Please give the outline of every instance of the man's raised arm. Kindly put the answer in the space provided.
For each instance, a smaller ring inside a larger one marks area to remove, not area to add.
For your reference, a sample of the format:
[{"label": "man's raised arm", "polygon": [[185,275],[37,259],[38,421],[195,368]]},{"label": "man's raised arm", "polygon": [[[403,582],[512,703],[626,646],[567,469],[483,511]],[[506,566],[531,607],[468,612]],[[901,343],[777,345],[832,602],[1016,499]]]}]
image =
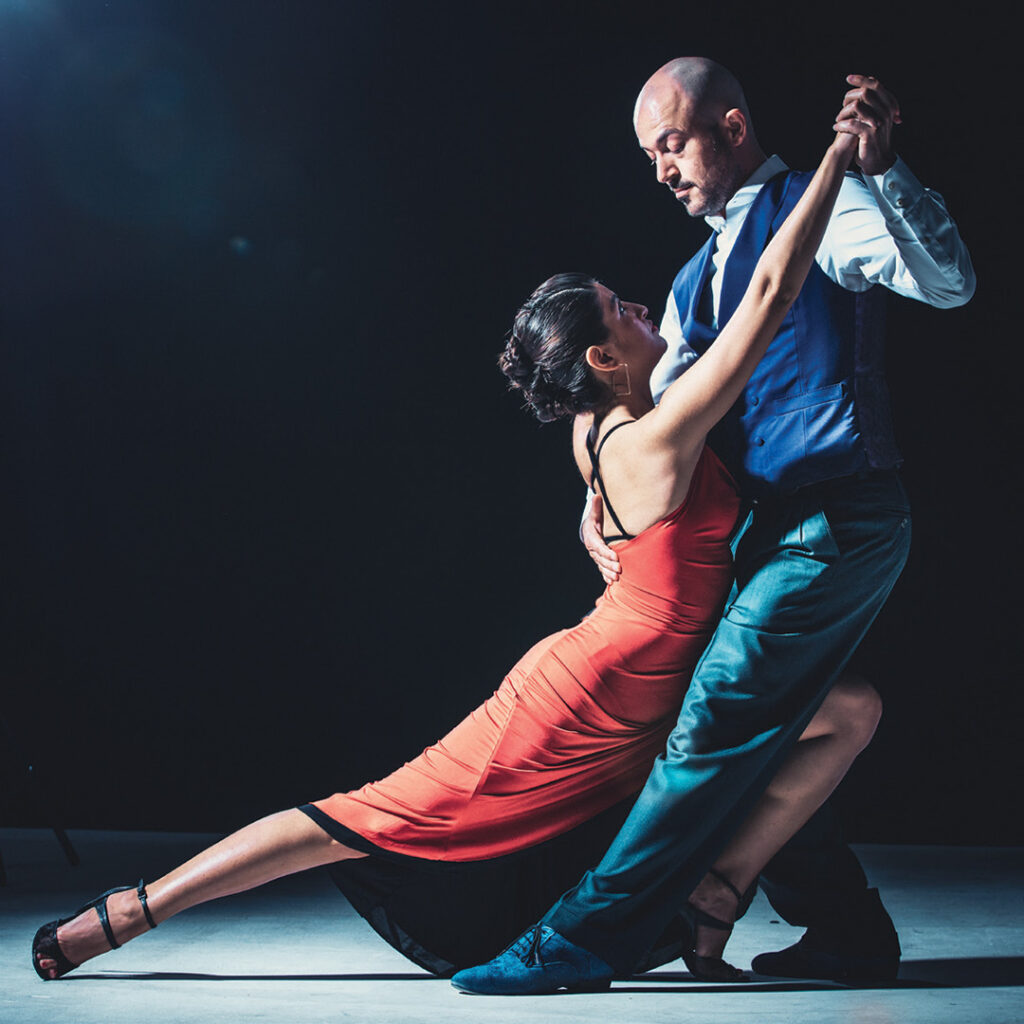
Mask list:
[{"label": "man's raised arm", "polygon": [[823,270],[841,286],[858,292],[879,283],[896,293],[944,309],[966,304],[975,291],[975,276],[969,253],[940,195],[924,187],[892,149],[891,135],[893,126],[902,122],[898,101],[875,78],[851,74],[846,81],[852,86],[836,119],[856,122],[860,139],[857,160],[864,179],[848,178],[837,202],[834,216],[817,258]]}]

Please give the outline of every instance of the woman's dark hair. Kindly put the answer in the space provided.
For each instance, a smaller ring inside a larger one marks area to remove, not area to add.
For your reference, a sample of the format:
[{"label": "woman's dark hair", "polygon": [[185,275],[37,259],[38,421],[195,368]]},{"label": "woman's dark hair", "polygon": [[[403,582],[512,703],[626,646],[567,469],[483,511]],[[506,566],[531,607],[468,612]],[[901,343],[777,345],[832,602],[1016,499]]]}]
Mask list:
[{"label": "woman's dark hair", "polygon": [[585,356],[589,347],[603,343],[607,337],[595,280],[584,274],[566,273],[553,276],[537,288],[517,312],[512,331],[497,363],[514,388],[520,389],[538,419],[545,422],[594,409],[607,399],[607,392],[590,372]]}]

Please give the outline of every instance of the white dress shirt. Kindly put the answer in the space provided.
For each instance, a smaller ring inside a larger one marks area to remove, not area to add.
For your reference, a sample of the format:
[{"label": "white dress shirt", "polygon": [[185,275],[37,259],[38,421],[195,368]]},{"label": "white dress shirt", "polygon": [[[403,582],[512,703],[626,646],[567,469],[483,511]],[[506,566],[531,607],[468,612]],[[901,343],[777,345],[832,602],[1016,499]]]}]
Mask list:
[{"label": "white dress shirt", "polygon": [[[899,157],[892,168],[879,176],[845,176],[815,261],[831,280],[851,291],[863,291],[878,283],[897,293],[944,309],[968,302],[975,289],[975,277],[969,255],[939,193],[924,188]],[[712,326],[717,327],[723,268],[753,202],[765,181],[788,168],[777,155],[766,160],[728,202],[723,215],[704,218],[716,234],[710,277]],[[651,375],[652,394],[657,402],[669,385],[698,357],[684,339],[674,295],[670,292],[660,330],[669,347]]]}]

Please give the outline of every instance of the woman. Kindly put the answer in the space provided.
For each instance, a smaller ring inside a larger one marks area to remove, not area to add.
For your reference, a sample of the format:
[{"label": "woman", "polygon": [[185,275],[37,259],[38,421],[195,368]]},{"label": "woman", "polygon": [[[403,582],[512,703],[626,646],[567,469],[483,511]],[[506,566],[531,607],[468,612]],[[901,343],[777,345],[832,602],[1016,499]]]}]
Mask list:
[{"label": "woman", "polygon": [[[33,965],[44,980],[54,979],[191,906],[318,865],[329,865],[340,888],[385,938],[416,962],[442,975],[487,958],[512,939],[599,856],[670,730],[694,665],[718,620],[730,580],[729,538],[740,505],[731,478],[704,443],[708,431],[733,403],[771,339],[808,272],[857,139],[839,133],[803,198],[762,255],[745,297],[713,347],[654,405],[647,381],[665,346],[642,306],[622,302],[604,286],[577,275],[560,275],[541,286],[521,309],[500,365],[542,419],[591,412],[594,426],[577,452],[580,471],[604,499],[608,517],[617,524],[622,576],[581,624],[540,641],[515,667],[493,696],[442,740],[382,781],[263,819],[235,833],[150,885],[111,890],[67,919],[42,926],[33,943]],[[835,687],[758,805],[690,899],[697,935],[682,925],[667,935],[649,964],[683,953],[695,975],[734,981],[741,974],[720,959],[726,937],[761,867],[823,801],[870,738],[879,716],[877,695],[863,682],[844,678]]]}]

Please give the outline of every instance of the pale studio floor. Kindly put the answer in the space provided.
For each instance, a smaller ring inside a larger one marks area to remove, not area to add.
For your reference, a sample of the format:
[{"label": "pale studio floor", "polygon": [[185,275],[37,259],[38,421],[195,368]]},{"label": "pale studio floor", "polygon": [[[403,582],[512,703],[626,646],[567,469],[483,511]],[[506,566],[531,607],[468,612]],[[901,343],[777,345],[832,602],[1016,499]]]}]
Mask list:
[{"label": "pale studio floor", "polygon": [[[29,941],[40,923],[66,913],[106,888],[157,875],[207,843],[213,837],[165,833],[71,832],[83,865],[70,868],[50,831],[0,829],[0,849],[10,877],[0,895],[0,1021],[9,1024],[271,1021],[310,1024],[314,1022],[555,1022],[750,1022],[890,1024],[1019,1024],[1024,1021],[1024,849],[863,846],[858,848],[873,882],[881,887],[900,932],[905,955],[899,983],[887,988],[850,989],[826,983],[755,982],[742,986],[708,986],[691,983],[680,963],[614,986],[608,994],[493,999],[458,995],[447,982],[429,977],[388,947],[344,903],[323,871],[283,880],[260,891],[198,908],[56,983],[40,983],[29,964]],[[746,968],[755,952],[787,946],[799,933],[777,921],[760,895],[730,944],[730,959]]]}]

